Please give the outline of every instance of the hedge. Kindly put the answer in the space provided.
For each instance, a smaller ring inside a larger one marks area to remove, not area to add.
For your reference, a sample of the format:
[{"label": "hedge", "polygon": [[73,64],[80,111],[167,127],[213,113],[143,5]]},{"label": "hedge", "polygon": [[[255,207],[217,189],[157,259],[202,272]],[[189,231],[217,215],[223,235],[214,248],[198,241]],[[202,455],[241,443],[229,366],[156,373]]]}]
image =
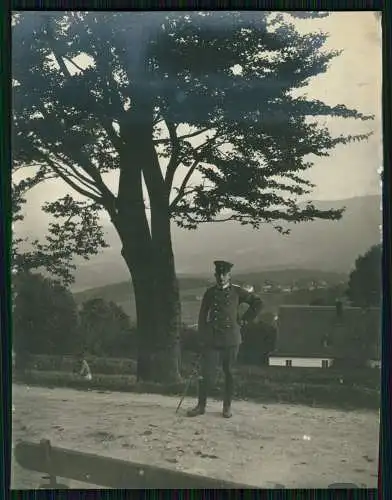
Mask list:
[{"label": "hedge", "polygon": [[[45,371],[73,372],[80,370],[80,362],[76,357],[68,356],[30,355],[29,367],[34,370]],[[87,356],[87,360],[92,372],[94,373],[109,374],[123,374],[132,375],[136,373],[136,360],[132,359],[118,358],[106,358],[90,356]]]},{"label": "hedge", "polygon": [[[381,378],[379,369],[363,368],[330,368],[326,369],[310,368],[296,368],[238,365],[236,369],[237,374],[236,378],[247,380],[251,383],[253,379],[260,383],[295,384],[314,384],[338,387],[342,385],[353,388],[357,386],[372,389],[379,390]],[[93,376],[100,374],[105,375],[136,375],[136,360],[132,359],[87,357]],[[80,367],[75,358],[54,356],[32,355],[29,367],[34,370],[43,371],[65,372],[69,373],[76,372]],[[190,353],[185,353],[182,357],[182,375],[187,378],[193,372],[198,356]]]},{"label": "hedge", "polygon": [[[237,373],[235,395],[236,399],[250,400],[263,403],[285,403],[349,409],[365,408],[370,409],[380,409],[380,393],[379,389],[344,383],[336,384],[304,383],[272,380],[268,378],[254,377],[250,372],[241,372]],[[93,380],[88,382],[73,373],[31,370],[24,374],[23,379],[19,378],[14,382],[47,387],[66,387],[84,390],[88,389],[126,392],[149,393],[180,396],[184,391],[186,379],[181,383],[171,385],[154,383],[137,383],[135,375],[115,375],[93,374]],[[212,392],[213,397],[221,398],[223,385],[221,377]],[[195,378],[188,391],[188,395],[196,398],[197,392],[196,378]]]}]

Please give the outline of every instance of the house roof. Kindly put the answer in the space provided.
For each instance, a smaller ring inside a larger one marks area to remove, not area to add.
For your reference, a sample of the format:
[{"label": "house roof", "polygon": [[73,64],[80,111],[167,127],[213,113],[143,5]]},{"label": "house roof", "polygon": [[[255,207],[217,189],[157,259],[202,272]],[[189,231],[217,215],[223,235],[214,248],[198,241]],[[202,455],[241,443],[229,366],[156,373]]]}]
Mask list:
[{"label": "house roof", "polygon": [[380,340],[381,312],[379,308],[371,308],[364,313],[361,308],[348,307],[343,309],[339,316],[334,306],[282,306],[279,310],[277,323],[278,327],[277,346],[276,353],[289,353],[293,356],[304,357],[326,357],[367,356],[374,359],[380,359]]}]

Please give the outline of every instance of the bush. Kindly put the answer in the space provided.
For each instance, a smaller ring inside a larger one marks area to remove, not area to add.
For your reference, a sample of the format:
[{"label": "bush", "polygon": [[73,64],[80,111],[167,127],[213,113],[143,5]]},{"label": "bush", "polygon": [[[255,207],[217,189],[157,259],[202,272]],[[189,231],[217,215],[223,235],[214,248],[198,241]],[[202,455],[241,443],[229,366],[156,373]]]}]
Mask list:
[{"label": "bush", "polygon": [[[265,366],[237,365],[235,379],[240,394],[256,394],[264,391],[266,387],[274,387],[281,393],[285,393],[285,387],[289,387],[298,392],[298,387],[312,386],[325,387],[326,393],[337,391],[361,390],[380,391],[380,373],[378,369],[364,368],[353,369],[343,368],[338,369],[334,367],[327,369],[274,367]],[[136,360],[132,359],[100,358],[87,356],[87,360],[90,366],[94,380],[100,380],[102,376],[107,380],[119,380],[123,377],[128,377],[136,375]],[[36,373],[43,372],[51,372],[62,373],[64,377],[76,377],[76,381],[83,382],[74,372],[76,367],[79,372],[80,366],[77,358],[67,357],[35,355],[31,357],[30,369]],[[182,357],[182,375],[186,381],[197,367],[198,356],[191,352],[185,352]],[[112,390],[118,390],[116,384]]]},{"label": "bush", "polygon": [[275,348],[277,334],[275,326],[264,321],[258,321],[258,322],[250,324],[243,330],[243,342],[240,349],[239,356],[239,363],[257,365],[268,365],[268,359],[269,355]]},{"label": "bush", "polygon": [[[72,373],[80,370],[80,361],[78,357],[64,356],[31,355],[29,365],[31,369],[41,371],[51,371]],[[130,375],[136,373],[136,360],[132,359],[116,358],[108,358],[96,357],[87,355],[86,359],[90,367],[93,374],[121,374]]]},{"label": "bush", "polygon": [[126,356],[135,351],[136,345],[136,329],[131,327],[129,316],[124,312],[122,308],[113,302],[108,302],[100,298],[94,298],[83,302],[79,313],[80,319],[80,330],[83,340],[85,350],[90,353],[99,356],[117,356],[122,354]]},{"label": "bush", "polygon": [[13,319],[13,347],[19,360],[20,366],[25,360],[28,364],[28,354],[37,353],[58,354],[56,355],[73,353],[73,348],[79,341],[78,317],[76,303],[70,291],[53,280],[36,273],[21,272],[15,276],[15,293]]},{"label": "bush", "polygon": [[[264,365],[268,365],[268,355],[275,349],[276,337],[277,334],[275,326],[264,319],[255,323],[249,324],[247,328],[243,331],[243,342],[240,349],[238,362],[243,364]],[[197,329],[183,325],[181,332],[181,348],[183,353],[199,353],[201,349],[200,335],[198,334]]]}]

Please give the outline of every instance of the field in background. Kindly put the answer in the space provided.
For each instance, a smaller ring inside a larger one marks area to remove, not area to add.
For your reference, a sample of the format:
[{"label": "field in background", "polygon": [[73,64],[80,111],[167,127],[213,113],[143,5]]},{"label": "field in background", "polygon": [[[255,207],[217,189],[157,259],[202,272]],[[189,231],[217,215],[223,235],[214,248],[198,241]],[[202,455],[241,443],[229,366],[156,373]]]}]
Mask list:
[{"label": "field in background", "polygon": [[[269,271],[259,271],[247,273],[234,274],[234,282],[244,283],[262,286],[267,280],[282,286],[295,282],[299,284],[304,284],[310,281],[324,281],[333,286],[347,279],[347,275],[341,273],[327,272],[316,270],[292,269]],[[78,304],[93,298],[101,298],[107,301],[112,301],[121,306],[131,319],[131,323],[135,321],[136,315],[135,299],[131,282],[127,281],[87,290],[73,294]],[[182,321],[191,326],[197,322],[201,299],[207,287],[212,284],[212,276],[179,276],[180,289],[182,308]],[[264,306],[263,311],[276,315],[279,306],[284,302],[285,294],[279,292],[275,293],[260,293]]]},{"label": "field in background", "polygon": [[[124,294],[116,293],[105,293],[105,291],[97,291],[86,293],[76,295],[77,302],[80,303],[91,298],[99,297],[109,301],[112,301],[119,305],[130,318],[132,323],[135,323],[136,313],[136,307],[133,293],[130,293],[131,284],[127,284],[126,291]],[[207,287],[200,287],[181,292],[182,322],[188,325],[195,325],[197,322],[202,297]],[[277,293],[271,293],[269,294],[259,294],[263,302],[263,312],[267,312],[272,314],[276,314],[280,305],[283,303],[283,294]]]}]

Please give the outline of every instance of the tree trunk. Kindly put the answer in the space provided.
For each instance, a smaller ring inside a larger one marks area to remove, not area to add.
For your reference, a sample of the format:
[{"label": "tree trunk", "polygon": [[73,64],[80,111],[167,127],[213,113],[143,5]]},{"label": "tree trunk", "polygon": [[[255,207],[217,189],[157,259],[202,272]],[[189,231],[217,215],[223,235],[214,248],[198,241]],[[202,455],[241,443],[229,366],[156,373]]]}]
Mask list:
[{"label": "tree trunk", "polygon": [[133,228],[128,227],[126,231],[120,229],[119,234],[123,243],[122,254],[131,275],[135,298],[137,322],[137,381],[143,380],[147,381],[152,380],[152,365],[153,363],[152,354],[156,340],[155,292],[153,278],[153,263],[151,249],[151,242],[150,238],[141,238],[141,233],[145,233],[141,227],[137,228],[140,224],[140,221],[132,221]]},{"label": "tree trunk", "polygon": [[171,381],[179,380],[180,349],[181,309],[178,281],[176,276],[174,258],[172,247],[170,227],[170,220],[167,211],[161,210],[155,216],[153,206],[152,209],[152,222],[151,226],[154,257],[155,279],[155,290],[157,298],[156,308],[156,313],[159,343],[158,342],[156,357],[157,362],[154,368],[157,379],[160,373],[165,374]]},{"label": "tree trunk", "polygon": [[[121,134],[124,138],[124,149],[120,155],[121,169],[117,202],[112,219],[123,244],[122,254],[126,262],[132,278],[136,302],[138,347],[138,365],[137,372],[138,380],[168,382],[179,379],[179,347],[180,303],[171,242],[170,223],[167,194],[164,189],[164,183],[155,182],[149,175],[149,166],[156,167],[156,154],[152,139],[153,135],[152,110],[148,103],[139,104],[135,98],[132,110],[127,116],[127,121],[121,124]],[[151,211],[151,233],[147,220],[142,187],[143,174],[150,195]]]},{"label": "tree trunk", "polygon": [[178,285],[174,268],[174,259],[171,249],[171,245],[167,248],[159,248],[153,247],[155,251],[148,256],[149,252],[144,253],[143,257],[135,255],[131,245],[124,245],[122,252],[131,274],[135,296],[137,319],[138,350],[137,373],[137,379],[145,381],[171,382],[179,380],[179,340],[181,320],[181,311]]}]

